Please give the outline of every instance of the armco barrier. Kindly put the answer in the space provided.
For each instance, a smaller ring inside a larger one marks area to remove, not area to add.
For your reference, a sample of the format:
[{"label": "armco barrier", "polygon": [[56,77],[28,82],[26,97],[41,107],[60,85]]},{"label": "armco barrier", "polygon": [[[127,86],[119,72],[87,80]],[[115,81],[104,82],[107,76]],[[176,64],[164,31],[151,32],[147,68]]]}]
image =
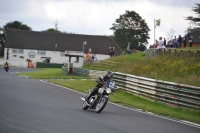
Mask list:
[{"label": "armco barrier", "polygon": [[116,87],[146,98],[149,98],[156,101],[175,107],[181,107],[198,110],[200,111],[200,87],[191,86],[182,84],[180,84],[158,80],[136,76],[128,74],[118,73],[120,72],[116,72],[115,71],[113,80],[116,82]]},{"label": "armco barrier", "polygon": [[67,75],[68,73],[68,68],[63,66],[62,67],[62,75]]},{"label": "armco barrier", "polygon": [[107,72],[105,71],[91,70],[80,68],[74,68],[74,72],[78,75],[87,76],[89,76],[93,78],[96,78],[105,74]]},{"label": "armco barrier", "polygon": [[116,83],[116,87],[121,88],[123,90],[125,90],[133,93],[140,96],[152,99],[153,100],[155,99],[156,89],[156,85],[155,80],[142,77],[135,76],[133,75],[125,74],[117,72],[115,72],[114,75],[113,79]]},{"label": "armco barrier", "polygon": [[74,68],[74,72],[78,75],[89,76],[89,70],[80,68]]}]

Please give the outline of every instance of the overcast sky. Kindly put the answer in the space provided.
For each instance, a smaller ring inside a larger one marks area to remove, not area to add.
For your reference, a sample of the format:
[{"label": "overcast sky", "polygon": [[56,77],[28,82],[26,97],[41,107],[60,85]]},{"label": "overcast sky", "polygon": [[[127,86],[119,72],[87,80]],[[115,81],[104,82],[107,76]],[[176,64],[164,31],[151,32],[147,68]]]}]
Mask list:
[{"label": "overcast sky", "polygon": [[192,9],[195,3],[200,3],[199,0],[0,0],[0,27],[2,27],[7,23],[11,21],[19,21],[31,27],[33,31],[40,31],[45,30],[49,28],[55,28],[55,22],[58,21],[58,27],[60,31],[72,32],[76,34],[99,35],[112,35],[114,31],[110,30],[110,29],[115,21],[120,15],[124,14],[126,10],[132,11],[136,11],[143,19],[145,19],[150,29],[151,29],[149,43],[153,45],[154,35],[154,19],[161,19],[161,26],[156,28],[156,40],[159,36],[166,37],[171,28],[175,31],[175,35],[178,36],[179,34],[183,36],[187,28],[191,25],[189,21],[183,19],[187,16],[195,15]]}]

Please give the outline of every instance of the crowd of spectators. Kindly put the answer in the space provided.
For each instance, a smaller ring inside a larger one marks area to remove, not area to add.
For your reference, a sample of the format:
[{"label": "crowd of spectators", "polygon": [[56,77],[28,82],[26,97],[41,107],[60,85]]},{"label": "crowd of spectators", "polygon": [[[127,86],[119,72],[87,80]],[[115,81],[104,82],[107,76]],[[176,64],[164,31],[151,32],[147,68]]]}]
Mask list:
[{"label": "crowd of spectators", "polygon": [[184,36],[185,37],[181,37],[181,34],[180,36],[179,34],[178,39],[175,35],[174,38],[170,40],[166,43],[165,37],[164,39],[162,47],[160,46],[159,45],[159,41],[156,40],[155,43],[155,45],[151,45],[150,48],[154,48],[158,49],[166,47],[164,48],[177,48],[186,47],[187,45],[187,41],[189,45],[189,47],[192,47],[193,41],[193,36],[191,36],[188,38]]}]

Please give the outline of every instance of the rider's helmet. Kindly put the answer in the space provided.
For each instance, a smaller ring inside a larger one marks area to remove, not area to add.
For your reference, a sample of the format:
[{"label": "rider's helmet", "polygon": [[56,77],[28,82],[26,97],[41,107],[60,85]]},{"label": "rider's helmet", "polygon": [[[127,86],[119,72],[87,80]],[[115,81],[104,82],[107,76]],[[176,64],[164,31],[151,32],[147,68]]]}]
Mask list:
[{"label": "rider's helmet", "polygon": [[110,79],[111,78],[113,77],[113,72],[109,70],[108,70],[105,76]]},{"label": "rider's helmet", "polygon": [[104,80],[102,75],[101,77],[97,78],[96,82],[100,84],[104,84]]}]

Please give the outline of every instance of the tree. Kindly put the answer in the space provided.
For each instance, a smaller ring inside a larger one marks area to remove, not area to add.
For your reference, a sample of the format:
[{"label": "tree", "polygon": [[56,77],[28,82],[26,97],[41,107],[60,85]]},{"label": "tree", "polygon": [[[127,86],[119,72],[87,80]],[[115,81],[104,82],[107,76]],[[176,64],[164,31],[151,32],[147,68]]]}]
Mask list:
[{"label": "tree", "polygon": [[[23,22],[15,21],[11,22],[13,21],[7,23],[2,27],[4,28],[0,28],[0,44],[3,50],[4,50],[5,45],[4,45],[6,37],[6,31],[9,29],[25,30],[27,30],[31,31],[32,30],[31,27],[27,26],[28,25],[21,23]],[[0,55],[4,55],[4,51],[0,51]]]},{"label": "tree", "polygon": [[167,40],[172,40],[173,37],[175,32],[172,28],[167,34]]},{"label": "tree", "polygon": [[45,32],[53,32],[62,33],[62,32],[53,28],[49,28],[49,29],[42,31]]},{"label": "tree", "polygon": [[199,16],[195,17],[191,16],[185,17],[187,18],[185,19],[190,21],[197,26],[200,26],[200,4],[196,3],[195,5],[197,5],[193,7],[192,11],[193,11]]},{"label": "tree", "polygon": [[31,27],[27,26],[27,25],[22,23],[22,22],[17,21],[11,22],[13,21],[6,23],[5,27],[4,25],[4,30],[11,29],[23,30],[27,30],[31,31],[32,30]]},{"label": "tree", "polygon": [[120,16],[118,19],[116,19],[115,23],[111,24],[113,25],[110,29],[114,31],[114,39],[121,48],[124,49],[127,47],[127,43],[130,42],[132,43],[133,47],[133,48],[138,49],[139,45],[147,45],[148,41],[146,40],[149,39],[149,35],[148,33],[150,30],[144,19],[142,19],[140,15],[134,11],[126,11],[125,14],[121,15]]},{"label": "tree", "polygon": [[0,56],[3,56],[4,54],[4,46],[6,34],[5,35],[5,30],[2,28],[0,28]]},{"label": "tree", "polygon": [[45,32],[53,32],[62,33],[62,32],[58,30],[58,21],[57,20],[54,22],[55,28],[50,28],[46,30],[42,31]]},{"label": "tree", "polygon": [[194,11],[197,15],[197,17],[190,16],[186,17],[186,20],[189,20],[194,26],[193,27],[189,26],[186,30],[185,33],[185,37],[189,38],[192,34],[194,31],[199,31],[200,29],[200,4],[198,3],[196,3],[194,7],[193,6],[192,11]]}]

